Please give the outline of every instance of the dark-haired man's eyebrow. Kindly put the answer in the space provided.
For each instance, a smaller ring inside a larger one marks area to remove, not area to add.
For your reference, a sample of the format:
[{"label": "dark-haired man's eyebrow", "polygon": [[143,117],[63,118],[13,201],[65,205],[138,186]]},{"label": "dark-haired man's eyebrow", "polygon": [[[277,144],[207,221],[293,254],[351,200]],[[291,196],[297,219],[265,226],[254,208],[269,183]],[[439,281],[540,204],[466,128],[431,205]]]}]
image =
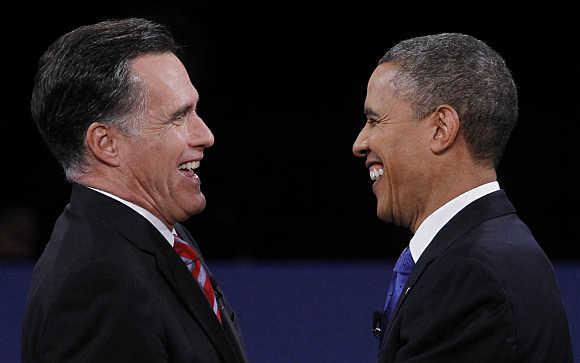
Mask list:
[{"label": "dark-haired man's eyebrow", "polygon": [[375,112],[371,109],[369,108],[365,108],[364,111],[364,115],[368,118],[372,117],[375,118],[379,117],[380,115]]}]

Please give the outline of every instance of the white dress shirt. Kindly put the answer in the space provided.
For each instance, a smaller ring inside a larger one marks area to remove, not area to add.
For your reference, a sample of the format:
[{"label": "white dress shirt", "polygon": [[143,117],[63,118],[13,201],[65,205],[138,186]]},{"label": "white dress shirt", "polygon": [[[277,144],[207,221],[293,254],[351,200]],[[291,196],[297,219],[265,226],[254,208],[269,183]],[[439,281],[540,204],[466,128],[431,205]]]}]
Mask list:
[{"label": "white dress shirt", "polygon": [[135,204],[118,197],[112,194],[92,187],[87,187],[116,200],[124,204],[132,209],[138,213],[150,222],[162,235],[173,248],[174,242],[174,234],[176,234],[175,227],[171,230],[157,217],[147,210]]},{"label": "white dress shirt", "polygon": [[442,227],[446,224],[461,210],[474,201],[484,196],[500,189],[497,181],[493,181],[479,186],[464,193],[451,200],[436,210],[425,219],[418,228],[411,240],[409,246],[411,254],[415,263],[417,262],[422,254]]}]

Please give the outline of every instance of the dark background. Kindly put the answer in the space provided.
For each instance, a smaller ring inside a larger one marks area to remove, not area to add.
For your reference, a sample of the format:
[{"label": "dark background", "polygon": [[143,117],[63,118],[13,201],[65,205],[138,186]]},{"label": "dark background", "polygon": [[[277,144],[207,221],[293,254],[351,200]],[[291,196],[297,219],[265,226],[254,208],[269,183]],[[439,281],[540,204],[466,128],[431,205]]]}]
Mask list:
[{"label": "dark background", "polygon": [[178,8],[139,5],[109,7],[80,3],[73,9],[56,5],[9,11],[4,17],[13,17],[16,25],[3,24],[3,110],[1,151],[3,166],[0,206],[0,244],[4,257],[37,257],[48,239],[53,224],[69,199],[70,186],[65,182],[62,171],[42,142],[29,116],[29,101],[37,60],[53,40],[78,26],[111,18],[142,16],[168,25],[179,43],[185,46],[183,59],[201,96],[199,111],[217,138],[214,147],[207,152],[199,174],[208,203],[206,210],[186,223],[210,259],[382,259],[396,255],[411,236],[405,231],[376,220],[375,201],[363,162],[352,157],[351,146],[364,121],[362,111],[368,77],[385,50],[404,38],[438,32],[465,32],[483,40],[503,55],[515,78],[520,94],[520,117],[499,170],[499,181],[551,259],[578,259],[580,193],[578,189],[579,73],[577,26],[566,9],[538,9],[532,16],[529,8],[511,15],[496,7],[465,9],[464,14],[436,8],[419,16],[416,9],[384,9],[362,3],[330,8],[279,4],[256,8],[194,2]]}]

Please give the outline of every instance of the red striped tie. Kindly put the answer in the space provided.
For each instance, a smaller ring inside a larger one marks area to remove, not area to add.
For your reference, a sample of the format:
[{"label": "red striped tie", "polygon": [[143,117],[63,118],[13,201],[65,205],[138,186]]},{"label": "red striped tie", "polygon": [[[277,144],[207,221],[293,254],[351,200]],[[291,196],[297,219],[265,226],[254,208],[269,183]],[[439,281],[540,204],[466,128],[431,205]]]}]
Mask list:
[{"label": "red striped tie", "polygon": [[186,242],[182,240],[176,235],[174,235],[174,249],[180,256],[182,260],[190,271],[193,277],[198,283],[201,288],[218,320],[221,324],[221,318],[215,294],[209,277],[205,269],[201,263],[199,256],[191,246]]}]

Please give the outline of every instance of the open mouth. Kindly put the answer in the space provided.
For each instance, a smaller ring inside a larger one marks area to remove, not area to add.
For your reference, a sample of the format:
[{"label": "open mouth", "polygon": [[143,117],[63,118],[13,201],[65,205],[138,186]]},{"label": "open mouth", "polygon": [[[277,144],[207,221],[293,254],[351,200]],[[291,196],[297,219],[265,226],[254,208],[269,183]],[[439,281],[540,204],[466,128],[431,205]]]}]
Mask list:
[{"label": "open mouth", "polygon": [[380,177],[384,175],[384,169],[382,164],[376,163],[374,163],[368,167],[370,179],[374,182],[378,180]]},{"label": "open mouth", "polygon": [[195,172],[196,169],[199,168],[200,164],[199,160],[195,161],[190,161],[179,164],[178,168],[181,173],[188,177],[193,178],[198,178],[197,174]]}]

